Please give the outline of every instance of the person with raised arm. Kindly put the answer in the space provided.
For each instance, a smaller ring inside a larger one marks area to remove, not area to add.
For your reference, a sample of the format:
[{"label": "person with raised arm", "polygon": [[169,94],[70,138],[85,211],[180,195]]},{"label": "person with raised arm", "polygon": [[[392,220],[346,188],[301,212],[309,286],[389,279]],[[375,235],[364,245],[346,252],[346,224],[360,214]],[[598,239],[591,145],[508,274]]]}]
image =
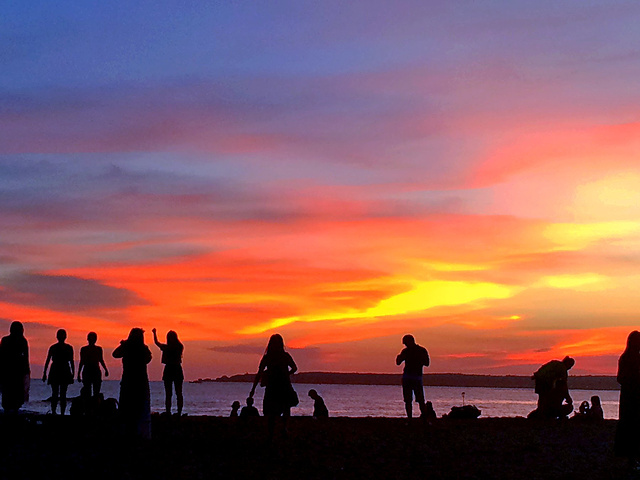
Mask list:
[{"label": "person with raised arm", "polygon": [[[58,342],[50,346],[45,362],[42,380],[48,382],[52,389],[51,404],[52,414],[56,415],[58,402],[60,402],[61,414],[64,415],[66,410],[66,396],[68,385],[73,384],[74,374],[74,356],[73,347],[65,342],[68,333],[63,329],[58,329],[56,336]],[[51,361],[51,368],[47,378],[47,371]]]},{"label": "person with raised arm", "polygon": [[165,390],[165,411],[166,415],[171,415],[172,390],[175,385],[175,389],[177,402],[177,413],[179,417],[182,415],[183,405],[183,387],[184,375],[182,367],[182,359],[184,348],[183,344],[179,341],[177,333],[171,329],[167,334],[166,339],[167,343],[160,343],[157,336],[157,331],[154,327],[152,330],[154,342],[162,352],[161,362],[165,365],[162,378]]},{"label": "person with raised arm", "polygon": [[263,413],[267,418],[269,439],[273,437],[276,417],[283,416],[283,432],[286,437],[287,431],[287,424],[291,408],[298,405],[299,401],[297,394],[293,388],[290,377],[297,371],[297,366],[291,356],[285,349],[283,337],[279,334],[274,334],[270,338],[264,354],[260,362],[249,397],[253,398],[258,383],[266,387],[263,402]]}]

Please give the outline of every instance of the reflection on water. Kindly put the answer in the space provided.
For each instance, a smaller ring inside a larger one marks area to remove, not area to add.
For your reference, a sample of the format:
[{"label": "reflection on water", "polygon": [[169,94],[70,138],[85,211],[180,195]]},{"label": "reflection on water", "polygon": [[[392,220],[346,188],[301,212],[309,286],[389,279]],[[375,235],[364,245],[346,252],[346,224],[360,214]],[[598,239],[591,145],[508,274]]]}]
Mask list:
[{"label": "reflection on water", "polygon": [[[357,417],[370,416],[401,417],[405,415],[400,386],[350,385],[316,385],[294,384],[300,399],[300,405],[292,410],[292,415],[312,415],[313,402],[307,395],[308,390],[315,388],[324,399],[332,416],[344,416]],[[452,405],[462,405],[462,392],[466,404],[474,404],[481,409],[483,417],[506,417],[525,416],[535,408],[537,397],[531,389],[501,389],[468,387],[425,387],[426,399],[432,401],[438,416],[449,412]],[[251,388],[250,383],[207,383],[195,384],[185,383],[184,388],[185,401],[184,412],[190,415],[202,415],[225,416],[229,414],[232,402],[237,400],[244,404]],[[600,391],[572,390],[572,395],[576,408],[584,400],[589,400],[593,394],[601,397],[605,418],[613,419],[618,417],[618,391]],[[24,406],[26,410],[44,413],[49,412],[49,404],[45,401],[50,395],[50,387],[33,378],[31,385],[31,401]],[[151,382],[152,412],[164,412],[164,392],[162,382]],[[106,397],[118,398],[119,381],[105,381],[102,390]],[[69,387],[68,397],[79,396],[80,385],[76,383]],[[261,411],[263,388],[258,388],[256,392],[256,404]],[[414,411],[418,414],[417,404]]]}]

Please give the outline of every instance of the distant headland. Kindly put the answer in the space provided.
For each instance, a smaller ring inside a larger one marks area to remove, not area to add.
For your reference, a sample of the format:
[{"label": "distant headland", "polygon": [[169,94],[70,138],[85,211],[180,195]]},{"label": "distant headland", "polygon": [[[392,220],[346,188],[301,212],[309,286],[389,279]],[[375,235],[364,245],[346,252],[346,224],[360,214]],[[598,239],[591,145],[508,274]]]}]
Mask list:
[{"label": "distant headland", "polygon": [[[434,373],[424,375],[423,380],[425,386],[468,387],[501,388],[534,388],[534,383],[530,376],[505,375],[507,376],[466,374]],[[292,375],[292,382],[302,384],[384,385],[401,385],[401,374],[361,373],[315,372],[303,372]],[[614,376],[569,376],[569,388],[573,389],[594,390],[619,390],[619,385]],[[250,373],[227,376],[222,376],[214,379],[208,378],[195,380],[190,383],[225,382],[252,382],[256,374]]]}]

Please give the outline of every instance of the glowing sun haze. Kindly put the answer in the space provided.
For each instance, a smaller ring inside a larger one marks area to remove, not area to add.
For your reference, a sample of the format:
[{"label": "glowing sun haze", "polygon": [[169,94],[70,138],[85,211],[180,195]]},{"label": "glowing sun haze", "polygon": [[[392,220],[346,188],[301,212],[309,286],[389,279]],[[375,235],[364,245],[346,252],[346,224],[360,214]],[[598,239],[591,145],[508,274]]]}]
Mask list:
[{"label": "glowing sun haze", "polygon": [[[77,352],[93,329],[109,354],[133,326],[177,331],[185,346],[185,368],[188,379],[254,371],[270,334],[281,332],[301,370],[393,372],[402,334],[410,333],[432,353],[432,372],[529,374],[546,360],[573,355],[577,373],[613,374],[628,333],[640,325],[640,82],[640,3],[611,1],[467,2],[421,1],[137,2],[10,2],[0,20],[2,35],[0,85],[0,326],[6,331],[11,320],[24,321],[36,376],[57,328],[66,328]],[[153,379],[160,373],[159,352],[154,346]]]}]

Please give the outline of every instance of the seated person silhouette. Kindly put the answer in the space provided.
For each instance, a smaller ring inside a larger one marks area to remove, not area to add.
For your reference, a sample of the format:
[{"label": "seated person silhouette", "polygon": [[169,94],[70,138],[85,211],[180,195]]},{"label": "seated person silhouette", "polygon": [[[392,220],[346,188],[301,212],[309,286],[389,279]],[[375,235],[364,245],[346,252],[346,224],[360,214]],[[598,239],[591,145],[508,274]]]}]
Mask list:
[{"label": "seated person silhouette", "polygon": [[425,410],[424,415],[427,420],[437,419],[437,415],[434,409],[433,405],[431,401],[427,401],[425,406]]},{"label": "seated person silhouette", "polygon": [[238,401],[234,401],[232,404],[232,409],[230,415],[230,417],[238,417],[238,412],[240,408],[240,402]]},{"label": "seated person silhouette", "polygon": [[599,396],[596,395],[591,397],[591,401],[592,403],[588,413],[588,418],[592,421],[600,421],[604,419],[604,415],[602,406],[601,401]]},{"label": "seated person silhouette", "polygon": [[329,414],[328,410],[322,398],[315,389],[311,389],[308,393],[308,396],[314,400],[314,405],[313,418],[328,418]]},{"label": "seated person silhouette", "polygon": [[535,380],[535,391],[538,395],[538,399],[537,408],[528,415],[528,418],[545,419],[551,419],[566,418],[573,410],[573,401],[568,390],[568,372],[574,365],[576,361],[572,358],[567,356],[561,361],[557,360],[553,360],[543,365],[534,373],[532,378]]},{"label": "seated person silhouette", "polygon": [[251,396],[246,399],[246,406],[243,407],[240,412],[240,417],[258,417],[261,415],[260,414],[258,410],[254,405],[254,400]]}]

